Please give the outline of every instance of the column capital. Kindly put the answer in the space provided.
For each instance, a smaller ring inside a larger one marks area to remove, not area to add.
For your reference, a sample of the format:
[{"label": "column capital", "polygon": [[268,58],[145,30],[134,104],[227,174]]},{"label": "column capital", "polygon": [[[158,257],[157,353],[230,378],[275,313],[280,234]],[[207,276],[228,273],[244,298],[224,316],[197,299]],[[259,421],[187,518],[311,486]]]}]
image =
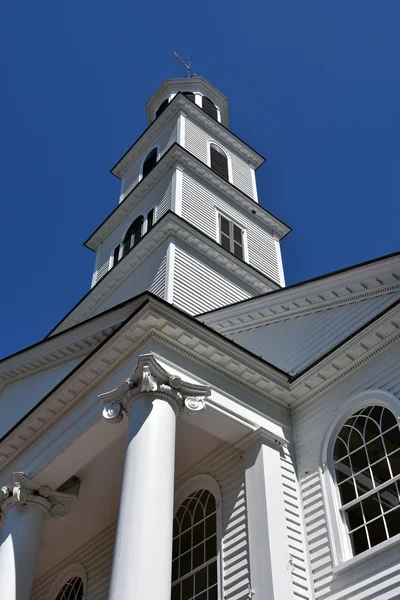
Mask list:
[{"label": "column capital", "polygon": [[104,405],[103,416],[109,422],[118,422],[122,420],[124,413],[129,414],[130,405],[140,397],[148,397],[152,399],[163,399],[171,404],[179,417],[185,411],[190,414],[199,414],[205,409],[205,398],[211,394],[210,386],[185,382],[178,376],[168,373],[156,360],[152,354],[146,354],[139,357],[138,364],[132,376],[115,389],[99,395],[99,402]]},{"label": "column capital", "polygon": [[23,505],[33,505],[42,509],[45,513],[47,517],[63,518],[69,515],[72,503],[76,500],[76,496],[55,491],[45,485],[38,485],[22,472],[17,472],[12,475],[9,484],[0,488],[0,517],[5,517],[8,511],[12,506]]}]

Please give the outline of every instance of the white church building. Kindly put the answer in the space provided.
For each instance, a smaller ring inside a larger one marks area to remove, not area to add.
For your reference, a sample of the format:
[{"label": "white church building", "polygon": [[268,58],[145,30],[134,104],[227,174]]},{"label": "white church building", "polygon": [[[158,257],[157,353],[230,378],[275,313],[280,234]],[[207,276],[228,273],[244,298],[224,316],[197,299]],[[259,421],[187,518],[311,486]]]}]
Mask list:
[{"label": "white church building", "polygon": [[391,255],[297,284],[286,287],[279,243],[291,228],[259,204],[255,173],[265,159],[229,129],[227,98],[202,77],[167,79],[146,104],[148,127],[111,170],[121,181],[120,202],[84,243],[96,256],[91,289],[43,340],[0,361],[0,600],[400,600],[400,254]]}]

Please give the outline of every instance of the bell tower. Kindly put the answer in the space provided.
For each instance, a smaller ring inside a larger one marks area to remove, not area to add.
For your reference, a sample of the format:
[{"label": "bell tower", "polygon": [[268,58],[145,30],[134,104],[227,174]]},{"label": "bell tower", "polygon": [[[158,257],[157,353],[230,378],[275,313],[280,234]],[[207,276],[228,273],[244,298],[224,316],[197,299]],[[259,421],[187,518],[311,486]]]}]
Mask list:
[{"label": "bell tower", "polygon": [[195,315],[282,287],[284,278],[279,241],[291,230],[288,226],[261,206],[258,201],[255,171],[266,160],[229,129],[228,99],[204,78],[196,77],[167,79],[146,104],[148,127],[112,168],[111,173],[122,181],[119,204],[86,241],[85,245],[96,253],[96,258],[91,290],[55,329],[55,333],[102,312],[143,292],[150,291],[190,314]]}]

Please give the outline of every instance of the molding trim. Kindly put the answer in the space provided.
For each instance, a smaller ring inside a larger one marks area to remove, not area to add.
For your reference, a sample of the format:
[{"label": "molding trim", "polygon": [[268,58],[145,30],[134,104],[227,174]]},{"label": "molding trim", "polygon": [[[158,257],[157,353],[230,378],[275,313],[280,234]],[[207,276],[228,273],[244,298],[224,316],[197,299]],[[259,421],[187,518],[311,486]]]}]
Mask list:
[{"label": "molding trim", "polygon": [[245,451],[256,444],[265,444],[274,448],[280,449],[289,445],[289,441],[284,438],[269,431],[261,427],[256,430],[250,433],[243,438],[235,444],[240,450]]}]

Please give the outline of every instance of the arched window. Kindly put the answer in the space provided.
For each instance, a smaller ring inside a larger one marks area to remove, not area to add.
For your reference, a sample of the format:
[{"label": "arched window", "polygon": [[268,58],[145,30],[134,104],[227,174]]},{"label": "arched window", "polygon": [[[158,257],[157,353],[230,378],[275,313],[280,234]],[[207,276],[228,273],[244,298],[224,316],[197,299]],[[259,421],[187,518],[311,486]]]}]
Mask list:
[{"label": "arched window", "polygon": [[187,92],[182,92],[184,96],[185,96],[194,103],[195,101],[195,94],[193,92],[185,91]]},{"label": "arched window", "polygon": [[67,566],[56,579],[45,597],[45,600],[85,600],[87,589],[87,583],[86,572],[83,566],[77,563],[74,563]]},{"label": "arched window", "polygon": [[164,111],[167,107],[169,103],[169,99],[167,97],[167,99],[163,101],[159,107],[156,112],[155,118],[158,118]]},{"label": "arched window", "polygon": [[80,577],[76,576],[68,580],[62,587],[56,596],[55,600],[83,600],[84,594],[84,582]]},{"label": "arched window", "polygon": [[218,111],[216,106],[210,99],[205,96],[203,96],[202,101],[202,107],[205,112],[210,116],[216,120],[218,120]]},{"label": "arched window", "polygon": [[227,156],[224,151],[215,144],[211,142],[210,147],[210,165],[212,170],[228,181],[229,181],[228,160]]},{"label": "arched window", "polygon": [[137,245],[140,240],[142,236],[142,228],[144,219],[143,216],[138,216],[140,217],[136,218],[130,226],[125,236],[123,243],[123,255],[126,255],[128,251],[132,248]]},{"label": "arched window", "polygon": [[217,505],[216,498],[209,489],[198,489],[188,495],[175,514],[173,530],[172,592],[170,600],[218,600],[218,551],[217,528]]},{"label": "arched window", "polygon": [[150,173],[157,163],[157,158],[158,152],[157,148],[154,148],[147,156],[144,161],[142,171],[142,176],[143,178]]},{"label": "arched window", "polygon": [[346,526],[354,555],[357,555],[400,533],[400,432],[398,420],[391,410],[383,406],[370,404],[353,413],[342,426],[334,441],[333,450],[333,468],[340,499],[339,511]]}]

